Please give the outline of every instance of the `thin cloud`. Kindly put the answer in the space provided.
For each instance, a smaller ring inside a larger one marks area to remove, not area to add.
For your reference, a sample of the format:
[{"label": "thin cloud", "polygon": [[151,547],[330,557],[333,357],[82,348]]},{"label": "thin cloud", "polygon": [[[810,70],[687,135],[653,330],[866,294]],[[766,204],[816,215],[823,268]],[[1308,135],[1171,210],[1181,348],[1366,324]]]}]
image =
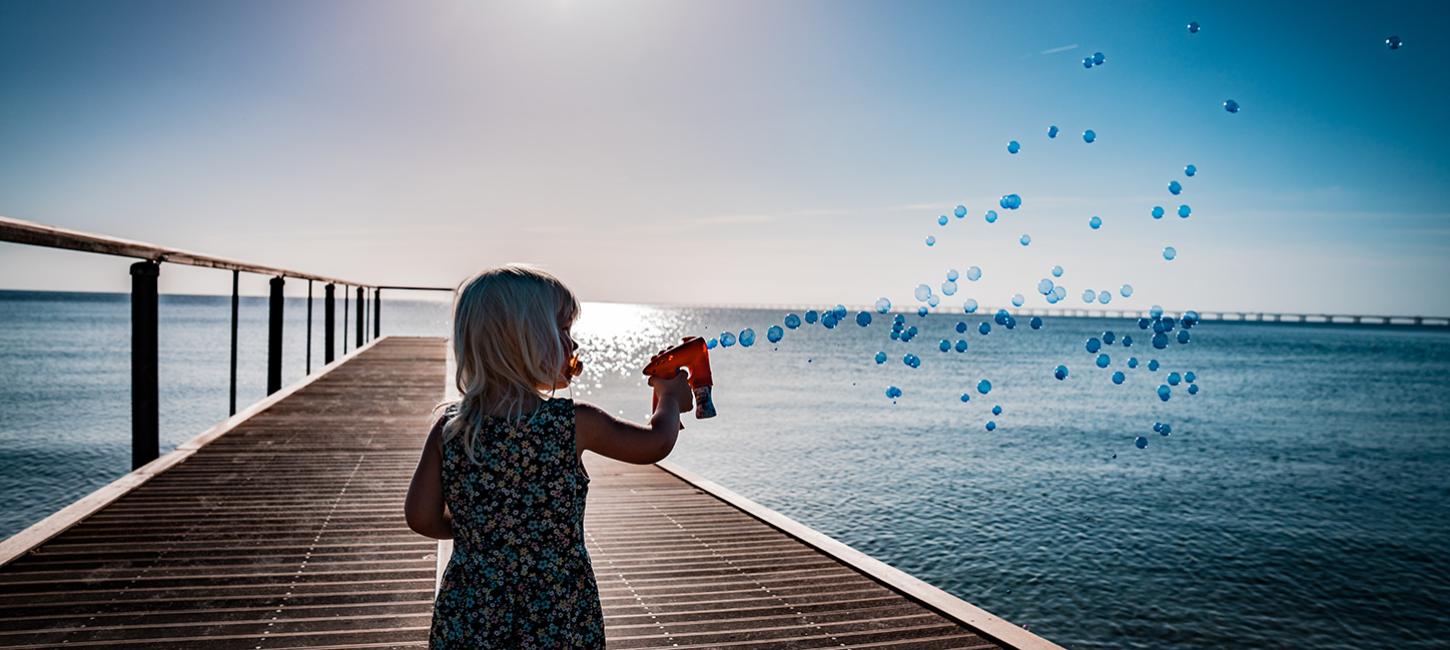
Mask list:
[{"label": "thin cloud", "polygon": [[1048,55],[1072,50],[1078,48],[1080,44],[1072,44],[1048,49],[1040,52],[1041,55]]}]

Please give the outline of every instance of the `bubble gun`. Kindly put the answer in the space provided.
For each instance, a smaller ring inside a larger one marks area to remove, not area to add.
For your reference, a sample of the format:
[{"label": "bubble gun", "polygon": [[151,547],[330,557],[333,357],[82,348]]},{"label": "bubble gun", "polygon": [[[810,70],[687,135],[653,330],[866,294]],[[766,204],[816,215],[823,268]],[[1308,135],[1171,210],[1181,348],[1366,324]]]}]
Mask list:
[{"label": "bubble gun", "polygon": [[[684,367],[688,372],[688,382],[692,389],[696,407],[694,416],[698,419],[713,418],[716,414],[711,395],[712,381],[707,344],[703,338],[693,336],[684,338],[681,344],[655,355],[643,370],[644,374],[661,379],[672,379],[679,369]],[[651,407],[657,406],[657,395]]]}]

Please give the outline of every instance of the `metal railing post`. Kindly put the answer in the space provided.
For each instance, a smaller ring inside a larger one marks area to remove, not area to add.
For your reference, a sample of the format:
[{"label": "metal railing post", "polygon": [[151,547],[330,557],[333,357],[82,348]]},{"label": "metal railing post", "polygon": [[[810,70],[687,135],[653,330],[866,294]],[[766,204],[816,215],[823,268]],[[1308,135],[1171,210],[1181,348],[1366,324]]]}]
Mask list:
[{"label": "metal railing post", "polygon": [[361,347],[364,343],[365,312],[364,305],[364,288],[360,286],[356,288],[357,301],[356,308],[356,327],[355,325],[356,338],[355,347]]},{"label": "metal railing post", "polygon": [[307,324],[305,348],[305,374],[310,376],[311,370],[311,350],[313,310],[313,281],[309,279],[308,284],[307,313]]},{"label": "metal railing post", "polygon": [[380,336],[380,318],[381,296],[381,288],[376,288],[373,293],[374,298],[373,303],[373,332],[374,338]]},{"label": "metal railing post", "polygon": [[132,288],[131,304],[132,336],[132,468],[136,469],[156,459],[159,454],[159,388],[158,365],[158,303],[157,286],[159,274],[159,264],[151,260],[131,264]]},{"label": "metal railing post", "polygon": [[232,285],[231,312],[230,357],[229,415],[236,415],[237,407],[238,332],[239,306],[239,271],[233,269]]},{"label": "metal railing post", "polygon": [[342,336],[343,350],[344,356],[348,351],[348,332],[349,306],[350,294],[347,289],[345,284],[342,291],[344,300],[342,316],[343,316],[342,329]]},{"label": "metal railing post", "polygon": [[283,316],[283,289],[285,281],[282,277],[278,276],[270,279],[268,353],[267,380],[267,394],[271,395],[281,389],[282,360]]},{"label": "metal railing post", "polygon": [[336,331],[335,322],[335,287],[334,283],[328,283],[324,289],[324,330],[324,363],[329,364],[335,359],[335,335]]}]

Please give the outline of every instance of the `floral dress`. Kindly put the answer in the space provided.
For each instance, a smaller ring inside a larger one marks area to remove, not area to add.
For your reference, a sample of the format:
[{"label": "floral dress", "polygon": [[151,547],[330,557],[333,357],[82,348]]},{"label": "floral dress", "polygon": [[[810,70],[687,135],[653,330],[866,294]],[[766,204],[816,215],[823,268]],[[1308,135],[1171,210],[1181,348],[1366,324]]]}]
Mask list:
[{"label": "floral dress", "polygon": [[[604,648],[603,617],[591,563],[584,543],[583,520],[588,481],[575,450],[575,410],[571,399],[548,399],[532,414],[513,419],[486,416],[475,441],[475,463],[469,459],[461,434],[443,444],[443,480],[445,501],[451,513],[454,548],[437,595],[430,634],[431,648]],[[445,412],[444,418],[456,416],[456,405]]]}]

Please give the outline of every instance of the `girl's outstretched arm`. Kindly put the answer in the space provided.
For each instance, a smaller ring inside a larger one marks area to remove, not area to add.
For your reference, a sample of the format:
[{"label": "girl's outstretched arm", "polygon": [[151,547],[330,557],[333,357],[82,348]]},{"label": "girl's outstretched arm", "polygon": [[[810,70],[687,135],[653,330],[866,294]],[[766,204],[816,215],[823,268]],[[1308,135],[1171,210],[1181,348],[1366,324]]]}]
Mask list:
[{"label": "girl's outstretched arm", "polygon": [[636,464],[651,464],[664,459],[672,450],[681,427],[680,414],[691,409],[692,392],[687,382],[687,374],[682,370],[672,379],[649,378],[659,399],[648,426],[620,420],[592,405],[584,403],[576,403],[576,445],[581,453],[585,449],[613,459]]},{"label": "girl's outstretched arm", "polygon": [[440,418],[428,435],[405,500],[405,515],[408,526],[417,533],[435,539],[452,539],[451,519],[443,497],[442,474],[442,425],[444,420]]}]

